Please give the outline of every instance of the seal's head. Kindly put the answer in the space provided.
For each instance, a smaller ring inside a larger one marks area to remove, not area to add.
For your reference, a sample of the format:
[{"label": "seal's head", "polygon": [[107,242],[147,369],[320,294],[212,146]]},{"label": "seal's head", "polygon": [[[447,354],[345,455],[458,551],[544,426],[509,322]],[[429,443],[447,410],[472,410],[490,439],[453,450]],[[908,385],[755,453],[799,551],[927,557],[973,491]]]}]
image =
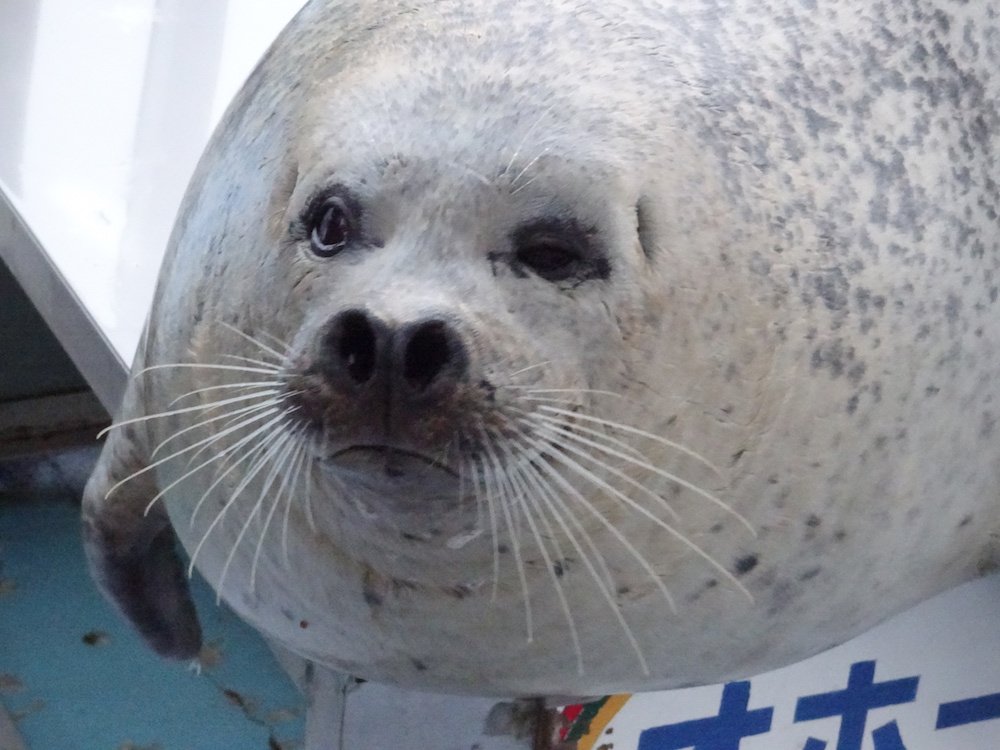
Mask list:
[{"label": "seal's head", "polygon": [[[688,10],[637,3],[526,0],[513,3],[310,3],[257,69],[207,150],[179,217],[137,368],[151,367],[132,386],[120,430],[90,491],[94,564],[119,598],[112,544],[131,508],[165,505],[177,534],[219,594],[254,625],[300,654],[361,676],[450,691],[519,694],[596,694],[719,680],[778,666],[845,639],[883,617],[981,569],[1000,510],[980,501],[998,495],[1000,452],[963,413],[989,411],[1000,361],[998,318],[981,313],[997,300],[980,268],[983,252],[958,254],[931,276],[903,259],[902,243],[971,248],[994,230],[986,203],[929,173],[927,151],[902,135],[900,118],[870,116],[857,103],[871,87],[862,59],[794,2],[783,11],[781,28],[796,38],[826,40],[832,49],[794,64],[753,33],[758,6]],[[970,184],[987,185],[972,123],[958,159]],[[920,218],[919,226],[874,212],[880,200]],[[927,128],[953,105],[927,95]],[[892,13],[895,35],[898,46],[920,35]],[[907,312],[915,289],[928,298],[919,324]],[[106,487],[134,471],[156,485],[129,480],[101,502]],[[972,334],[957,336],[964,309]],[[876,30],[857,44],[883,44]]]}]

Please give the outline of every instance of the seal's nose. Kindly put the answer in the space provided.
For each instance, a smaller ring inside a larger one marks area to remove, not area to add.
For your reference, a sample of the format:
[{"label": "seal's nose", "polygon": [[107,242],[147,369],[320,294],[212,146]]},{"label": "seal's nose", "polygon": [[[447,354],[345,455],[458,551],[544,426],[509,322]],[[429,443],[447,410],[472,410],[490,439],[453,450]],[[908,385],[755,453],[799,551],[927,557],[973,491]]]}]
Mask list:
[{"label": "seal's nose", "polygon": [[336,386],[352,388],[363,386],[371,382],[384,365],[379,361],[385,359],[391,334],[390,329],[381,321],[362,310],[353,309],[341,312],[330,321],[323,335],[320,349],[319,366],[329,381]]},{"label": "seal's nose", "polygon": [[364,309],[350,309],[339,313],[330,320],[322,337],[318,364],[329,383],[335,387],[354,392],[382,383],[405,400],[419,400],[439,395],[466,375],[468,359],[465,348],[455,328],[443,319],[431,317],[392,328]]},{"label": "seal's nose", "polygon": [[397,338],[395,371],[400,377],[400,387],[411,396],[420,396],[434,389],[439,384],[456,382],[466,374],[467,358],[465,349],[453,327],[442,320],[431,319],[413,323],[401,329]]}]

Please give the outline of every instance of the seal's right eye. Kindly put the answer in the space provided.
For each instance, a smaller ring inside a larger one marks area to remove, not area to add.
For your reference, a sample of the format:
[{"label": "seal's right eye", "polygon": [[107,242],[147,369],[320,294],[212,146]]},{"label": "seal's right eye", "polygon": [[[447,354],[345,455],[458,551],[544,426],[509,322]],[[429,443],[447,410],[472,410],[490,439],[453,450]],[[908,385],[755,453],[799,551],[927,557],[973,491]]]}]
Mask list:
[{"label": "seal's right eye", "polygon": [[313,254],[321,258],[330,258],[342,251],[351,240],[354,234],[354,222],[351,210],[342,198],[331,195],[310,213],[310,248]]}]

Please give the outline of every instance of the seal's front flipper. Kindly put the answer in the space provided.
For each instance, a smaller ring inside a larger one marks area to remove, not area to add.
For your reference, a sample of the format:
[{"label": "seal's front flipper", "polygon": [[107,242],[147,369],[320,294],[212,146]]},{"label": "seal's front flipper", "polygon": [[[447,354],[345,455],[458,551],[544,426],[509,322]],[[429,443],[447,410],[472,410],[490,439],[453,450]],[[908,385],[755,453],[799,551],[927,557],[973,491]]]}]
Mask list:
[{"label": "seal's front flipper", "polygon": [[176,538],[161,504],[157,503],[146,513],[147,507],[158,491],[152,471],[136,475],[115,488],[116,484],[148,465],[138,432],[128,425],[112,430],[98,464],[85,489],[83,500],[83,530],[85,551],[91,571],[102,591],[134,625],[155,651],[164,656],[181,659],[195,658],[201,647],[201,632],[181,558],[178,554]]}]

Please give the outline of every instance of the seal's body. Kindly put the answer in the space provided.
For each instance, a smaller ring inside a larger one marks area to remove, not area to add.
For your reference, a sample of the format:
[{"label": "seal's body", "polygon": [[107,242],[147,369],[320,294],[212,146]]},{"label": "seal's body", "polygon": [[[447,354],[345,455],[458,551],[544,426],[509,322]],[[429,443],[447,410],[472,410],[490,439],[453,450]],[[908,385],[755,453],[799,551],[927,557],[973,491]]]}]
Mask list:
[{"label": "seal's body", "polygon": [[412,2],[316,0],[283,32],[232,106],[205,154],[180,213],[122,413],[87,492],[84,513],[89,556],[101,584],[163,654],[190,656],[200,639],[173,542],[174,532],[223,599],[265,634],[304,656],[359,676],[442,691],[489,694],[603,694],[719,681],[778,667],[843,641],[896,612],[995,566],[1000,525],[1000,229],[1000,72],[1000,4],[901,0],[887,2],[538,0]]}]

